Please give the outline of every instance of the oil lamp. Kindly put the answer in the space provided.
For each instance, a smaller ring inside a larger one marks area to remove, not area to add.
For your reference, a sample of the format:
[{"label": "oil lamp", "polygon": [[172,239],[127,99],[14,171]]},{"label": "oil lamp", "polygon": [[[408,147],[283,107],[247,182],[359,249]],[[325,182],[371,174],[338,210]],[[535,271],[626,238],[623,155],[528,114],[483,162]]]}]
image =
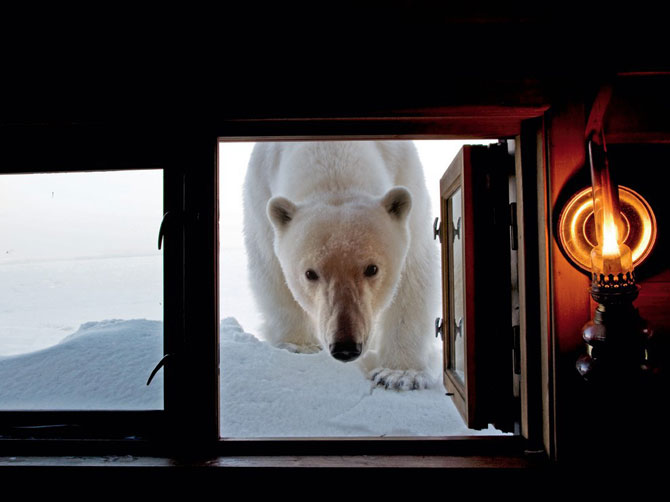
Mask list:
[{"label": "oil lamp", "polygon": [[628,289],[636,291],[631,250],[623,241],[624,229],[621,218],[618,190],[614,188],[609,171],[604,136],[599,136],[600,144],[595,143],[593,139],[589,142],[589,155],[590,159],[593,197],[593,211],[597,244],[590,252],[592,277],[592,286],[602,290],[614,291]]},{"label": "oil lamp", "polygon": [[629,380],[642,375],[646,366],[646,342],[648,334],[645,323],[632,303],[637,297],[639,288],[635,280],[632,250],[625,244],[626,226],[621,213],[618,188],[612,181],[609,170],[605,140],[602,132],[595,132],[588,142],[591,171],[596,244],[590,252],[591,270],[591,295],[597,304],[594,316],[583,328],[583,337],[587,345],[587,353],[578,359],[577,370],[588,381],[597,381],[605,379],[612,385],[612,378]]}]

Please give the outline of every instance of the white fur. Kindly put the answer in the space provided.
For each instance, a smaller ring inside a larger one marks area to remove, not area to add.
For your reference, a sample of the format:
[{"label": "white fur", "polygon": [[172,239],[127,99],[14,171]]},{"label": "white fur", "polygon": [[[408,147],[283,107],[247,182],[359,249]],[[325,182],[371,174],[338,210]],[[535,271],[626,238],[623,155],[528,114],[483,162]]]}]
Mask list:
[{"label": "white fur", "polygon": [[[437,248],[432,237],[430,203],[421,165],[413,144],[407,141],[304,142],[258,143],[251,157],[244,187],[245,240],[248,254],[251,285],[264,318],[263,335],[273,344],[295,351],[312,352],[321,347],[327,350],[334,340],[347,339],[363,344],[363,354],[358,360],[376,384],[398,389],[424,388],[431,380],[429,366],[433,322],[437,309],[439,271]],[[378,266],[378,273],[371,277],[364,275],[365,267],[371,264]],[[308,280],[305,275],[308,268],[317,271],[318,280]]]}]

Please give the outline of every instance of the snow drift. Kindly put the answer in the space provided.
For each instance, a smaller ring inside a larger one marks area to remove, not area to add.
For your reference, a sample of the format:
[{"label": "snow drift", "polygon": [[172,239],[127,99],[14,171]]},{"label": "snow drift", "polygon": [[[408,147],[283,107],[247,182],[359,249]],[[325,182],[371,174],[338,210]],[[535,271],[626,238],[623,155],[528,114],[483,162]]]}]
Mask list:
[{"label": "snow drift", "polygon": [[[494,434],[494,429],[479,432],[468,430],[441,385],[422,391],[400,392],[373,387],[356,365],[340,363],[325,353],[297,354],[278,349],[244,331],[234,317],[221,321],[221,433],[222,437],[399,436],[428,436]],[[152,369],[162,356],[162,322],[146,320],[110,320],[84,324],[74,333],[55,346],[32,353],[0,359],[0,410],[162,409],[162,370],[148,387],[146,381]]]}]

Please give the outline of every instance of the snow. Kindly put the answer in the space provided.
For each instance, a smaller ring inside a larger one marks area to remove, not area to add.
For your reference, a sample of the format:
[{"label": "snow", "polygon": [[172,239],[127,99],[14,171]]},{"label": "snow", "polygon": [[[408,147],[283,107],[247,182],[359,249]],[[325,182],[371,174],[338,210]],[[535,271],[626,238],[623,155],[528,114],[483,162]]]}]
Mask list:
[{"label": "snow", "polygon": [[226,437],[307,437],[312,436],[345,437],[428,436],[491,434],[498,432],[491,428],[487,431],[473,431],[466,428],[450,397],[446,396],[442,384],[426,390],[402,392],[373,387],[356,364],[339,362],[326,353],[298,354],[275,348],[243,330],[235,318],[227,318],[221,322],[221,436]]},{"label": "snow", "polygon": [[[335,360],[325,353],[297,354],[276,348],[244,331],[235,318],[226,318],[221,323],[221,436],[230,438],[327,436],[334,437],[431,436],[485,434],[496,434],[494,429],[480,432],[468,430],[442,386],[420,391],[401,392],[372,387],[370,382],[355,364],[346,364]],[[147,320],[109,320],[86,323],[56,345],[39,351],[0,359],[0,410],[101,410],[162,409],[162,371],[158,372],[150,386],[145,385],[149,374],[162,355],[162,322]]]},{"label": "snow", "polygon": [[79,259],[69,259],[0,263],[0,355],[16,355],[42,349],[54,345],[76,330],[78,326],[87,321],[118,318],[130,319],[139,318],[162,319],[162,308],[163,290],[162,285],[163,261],[161,253],[146,256],[114,257]]},{"label": "snow", "polygon": [[162,356],[162,323],[158,321],[136,320],[108,320],[106,321],[85,323],[74,333],[66,337],[58,344],[49,348],[21,355],[6,357],[0,360],[0,409],[11,410],[97,410],[162,409],[162,372],[156,376],[150,387],[146,387],[146,382],[151,370]]}]

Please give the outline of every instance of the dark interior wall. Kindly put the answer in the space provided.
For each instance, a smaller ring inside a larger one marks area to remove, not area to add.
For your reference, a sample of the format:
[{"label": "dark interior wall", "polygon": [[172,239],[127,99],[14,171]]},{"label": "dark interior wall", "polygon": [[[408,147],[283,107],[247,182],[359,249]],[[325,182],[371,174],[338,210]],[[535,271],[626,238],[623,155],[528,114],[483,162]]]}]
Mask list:
[{"label": "dark interior wall", "polygon": [[[108,6],[76,12],[62,8],[7,14],[1,35],[4,50],[0,121],[115,121],[147,124],[213,121],[226,117],[349,114],[410,107],[505,104],[514,101],[513,88],[535,82],[552,82],[551,91],[561,93],[567,85],[605,73],[654,69],[665,59],[655,59],[654,47],[664,47],[658,16],[628,8],[619,16],[581,5],[575,10],[566,5],[522,7],[509,4],[477,6],[440,2],[337,2],[317,8],[285,5],[272,6],[226,2],[200,11],[166,7],[125,10]],[[523,99],[533,99],[548,91],[541,85]]]},{"label": "dark interior wall", "polygon": [[658,233],[652,254],[635,270],[641,287],[639,296],[636,302],[642,316],[649,321],[659,336],[670,336],[670,226],[670,200],[667,195],[666,177],[665,173],[670,165],[670,144],[629,144],[625,145],[614,145],[609,148],[610,156],[610,165],[620,184],[632,188],[644,197],[652,208],[656,216]]}]

